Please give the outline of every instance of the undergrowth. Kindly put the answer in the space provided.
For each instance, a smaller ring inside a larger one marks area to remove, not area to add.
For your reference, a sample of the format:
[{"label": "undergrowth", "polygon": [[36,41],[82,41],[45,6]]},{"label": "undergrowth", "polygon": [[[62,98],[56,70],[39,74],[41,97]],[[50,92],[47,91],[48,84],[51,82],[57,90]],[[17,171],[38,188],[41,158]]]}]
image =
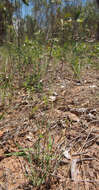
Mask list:
[{"label": "undergrowth", "polygon": [[55,155],[53,153],[53,139],[50,134],[39,134],[38,139],[37,139],[35,144],[31,147],[33,148],[24,148],[17,144],[16,145],[18,149],[18,151],[16,152],[11,152],[13,153],[4,154],[8,157],[10,156],[14,156],[18,157],[20,156],[24,158],[28,164],[27,164],[29,167],[27,172],[23,174],[29,179],[29,183],[30,183],[34,186],[39,186],[43,184],[46,184],[48,179],[52,174],[55,168],[53,166],[53,160],[55,160]]},{"label": "undergrowth", "polygon": [[[9,96],[6,94],[10,94],[10,100],[14,90],[17,88],[24,88],[27,90],[37,92],[42,92],[43,90],[43,80],[46,75],[49,71],[49,67],[50,63],[53,71],[54,72],[55,67],[56,68],[57,68],[57,64],[61,61],[70,63],[70,67],[74,73],[74,77],[80,80],[81,76],[81,71],[84,66],[89,64],[91,66],[95,66],[98,70],[99,66],[98,62],[99,60],[99,44],[97,43],[93,43],[72,41],[68,41],[61,45],[60,44],[59,40],[56,38],[51,41],[50,39],[46,44],[44,43],[41,44],[39,41],[35,40],[30,40],[26,39],[23,44],[19,47],[17,46],[13,43],[8,43],[4,46],[0,48],[0,60],[1,64],[0,67],[0,90],[2,95],[0,96],[2,97]],[[5,89],[5,93],[2,94],[2,93]],[[53,66],[56,64],[56,67]]]},{"label": "undergrowth", "polygon": [[[0,71],[0,98],[5,105],[5,98],[9,98],[9,105],[12,98],[13,98],[14,90],[22,88],[30,92],[41,92],[42,94],[43,88],[43,80],[49,70],[50,64],[52,68],[52,72],[54,72],[54,65],[55,63],[57,68],[57,64],[61,61],[70,63],[70,68],[72,69],[74,77],[80,80],[81,76],[81,71],[85,65],[89,65],[98,68],[99,54],[99,44],[97,43],[92,44],[83,42],[66,42],[60,47],[59,41],[55,39],[54,44],[41,44],[37,41],[27,40],[19,47],[14,44],[10,43],[0,49],[1,60]],[[49,179],[56,167],[61,155],[57,158],[53,150],[54,143],[53,138],[47,130],[44,134],[41,132],[39,133],[36,141],[32,148],[24,148],[17,145],[18,151],[11,153],[5,155],[8,156],[22,156],[26,161],[29,166],[29,170],[25,174],[33,186],[39,186],[42,184],[47,183],[48,177]],[[46,95],[43,96],[43,102],[47,108],[49,101]],[[38,110],[38,106],[34,106],[34,107],[31,111],[31,116]],[[0,121],[5,117],[5,113],[0,114]],[[43,120],[41,125],[43,126]]]}]

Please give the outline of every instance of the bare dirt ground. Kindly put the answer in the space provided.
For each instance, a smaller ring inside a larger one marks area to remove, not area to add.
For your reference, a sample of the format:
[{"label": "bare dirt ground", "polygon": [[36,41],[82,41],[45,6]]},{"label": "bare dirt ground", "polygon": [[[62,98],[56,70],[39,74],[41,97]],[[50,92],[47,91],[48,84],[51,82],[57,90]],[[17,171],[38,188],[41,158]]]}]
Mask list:
[{"label": "bare dirt ground", "polygon": [[[32,93],[30,94],[23,89],[17,89],[14,93],[12,101],[10,103],[6,100],[5,104],[0,103],[0,115],[4,115],[0,122],[0,190],[35,190],[39,189],[46,190],[50,189],[53,190],[98,190],[99,186],[99,71],[95,68],[87,67],[82,70],[80,81],[75,79],[68,65],[64,62],[63,68],[59,65],[54,72],[49,69],[48,75],[44,81],[44,91],[41,93]],[[52,160],[51,167],[52,172],[49,176],[46,183],[37,187],[33,186],[25,174],[29,173],[30,166],[27,160],[24,156],[11,155],[8,153],[18,152],[19,150],[17,144],[24,148],[29,148],[33,147],[37,140],[39,134],[44,134],[46,139],[50,133],[53,140],[53,145],[52,152],[58,159]],[[48,123],[50,127],[47,127]]]}]

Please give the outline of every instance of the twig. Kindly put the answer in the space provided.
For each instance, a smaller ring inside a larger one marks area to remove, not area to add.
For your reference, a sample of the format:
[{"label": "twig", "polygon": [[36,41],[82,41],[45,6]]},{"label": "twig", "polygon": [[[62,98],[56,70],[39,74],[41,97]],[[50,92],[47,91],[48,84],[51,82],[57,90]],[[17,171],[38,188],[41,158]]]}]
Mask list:
[{"label": "twig", "polygon": [[93,127],[88,134],[85,140],[85,142],[82,147],[81,147],[79,151],[82,151],[85,146],[90,135],[93,130]]},{"label": "twig", "polygon": [[85,146],[89,143],[97,139],[98,137],[99,139],[99,136],[97,136],[95,137],[87,142],[86,141]]},{"label": "twig", "polygon": [[[96,158],[85,158],[81,159],[77,159],[77,163],[80,163],[84,161],[88,161],[97,160]],[[68,164],[70,164],[70,161],[66,161],[68,160],[64,161],[66,160],[60,160],[59,163]]]},{"label": "twig", "polygon": [[67,146],[69,146],[69,144],[70,144],[74,141],[80,137],[81,137],[82,133],[83,132],[87,131],[83,129],[78,136],[74,138],[69,142]]},{"label": "twig", "polygon": [[[86,177],[84,168],[84,164],[82,162],[83,171],[84,183],[85,190],[86,190],[86,186],[85,183]],[[82,160],[82,156],[81,155],[81,159],[80,162]]]},{"label": "twig", "polygon": [[92,123],[98,123],[99,121],[99,120],[92,120],[94,121],[90,121],[88,124],[88,125]]},{"label": "twig", "polygon": [[85,154],[89,152],[90,151],[85,151],[87,152],[79,152],[72,154],[72,156],[76,156]]},{"label": "twig", "polygon": [[[92,183],[97,183],[98,186],[99,184],[99,180],[77,180],[77,183],[81,183],[82,182],[87,183],[85,182]],[[50,175],[59,179],[61,179],[61,177],[54,174],[50,174]],[[72,182],[75,182],[70,178],[66,178],[66,180],[68,180]]]}]

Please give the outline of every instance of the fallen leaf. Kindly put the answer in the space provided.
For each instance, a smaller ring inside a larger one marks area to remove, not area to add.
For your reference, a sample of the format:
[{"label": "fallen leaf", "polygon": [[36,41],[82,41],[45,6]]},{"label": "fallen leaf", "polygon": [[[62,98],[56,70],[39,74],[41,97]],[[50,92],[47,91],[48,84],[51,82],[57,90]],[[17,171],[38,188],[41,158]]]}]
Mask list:
[{"label": "fallen leaf", "polygon": [[69,160],[71,159],[70,150],[68,149],[64,151],[63,154],[65,157],[66,158]]},{"label": "fallen leaf", "polygon": [[53,102],[56,101],[56,96],[50,96],[49,99],[49,101]]},{"label": "fallen leaf", "polygon": [[77,115],[74,114],[70,112],[65,112],[66,116],[68,116],[71,121],[79,122],[80,120]]}]

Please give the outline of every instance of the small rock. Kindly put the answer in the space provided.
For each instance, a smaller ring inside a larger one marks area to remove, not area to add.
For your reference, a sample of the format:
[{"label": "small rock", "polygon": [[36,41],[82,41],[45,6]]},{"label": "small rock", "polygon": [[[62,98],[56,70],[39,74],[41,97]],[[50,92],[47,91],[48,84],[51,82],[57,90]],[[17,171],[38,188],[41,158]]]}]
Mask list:
[{"label": "small rock", "polygon": [[56,101],[56,96],[50,96],[49,99],[50,102],[52,102]]}]

